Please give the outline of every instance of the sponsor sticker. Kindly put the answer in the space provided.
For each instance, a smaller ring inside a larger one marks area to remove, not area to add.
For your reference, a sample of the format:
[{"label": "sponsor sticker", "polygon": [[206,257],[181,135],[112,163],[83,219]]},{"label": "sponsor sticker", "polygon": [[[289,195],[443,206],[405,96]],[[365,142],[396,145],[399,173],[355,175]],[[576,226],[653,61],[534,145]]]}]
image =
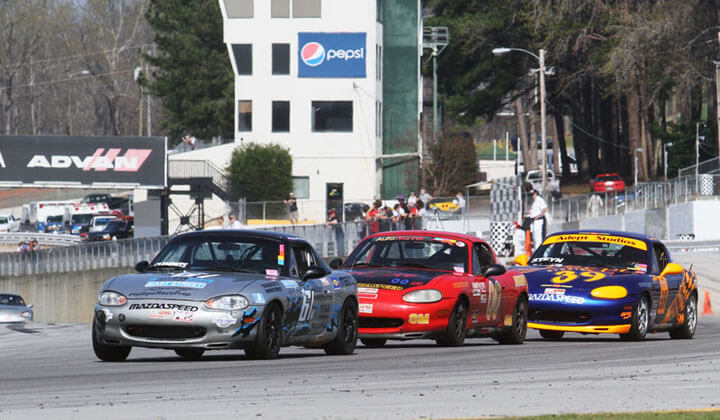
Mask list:
[{"label": "sponsor sticker", "polygon": [[174,314],[174,318],[176,321],[185,322],[193,322],[194,312],[188,311],[175,311]]},{"label": "sponsor sticker", "polygon": [[545,288],[544,290],[544,294],[553,295],[564,295],[565,293],[565,289],[561,288]]},{"label": "sponsor sticker", "polygon": [[298,286],[298,285],[297,281],[293,280],[282,280],[280,281],[283,286],[287,288],[297,288]]},{"label": "sponsor sticker", "polygon": [[168,319],[173,317],[175,313],[171,310],[163,309],[157,309],[155,310],[151,310],[150,314],[148,316],[149,318],[154,319]]},{"label": "sponsor sticker", "polygon": [[363,313],[372,314],[373,312],[373,304],[365,304],[361,303],[360,305],[359,303],[359,313]]},{"label": "sponsor sticker", "polygon": [[411,324],[416,324],[425,325],[429,324],[430,320],[430,314],[428,313],[421,314],[415,313],[411,313],[408,318],[408,322]]},{"label": "sponsor sticker", "polygon": [[516,287],[520,287],[527,286],[527,282],[525,276],[523,275],[516,275],[512,277],[514,278],[513,279]]},{"label": "sponsor sticker", "polygon": [[471,315],[471,322],[473,323],[477,323],[478,321],[479,314],[478,311],[473,311]]},{"label": "sponsor sticker", "polygon": [[284,265],[285,261],[285,249],[284,244],[280,244],[279,247],[278,260],[277,258],[278,265]]},{"label": "sponsor sticker", "polygon": [[542,244],[549,244],[567,242],[594,242],[613,243],[628,246],[647,251],[647,245],[644,241],[626,237],[613,235],[593,234],[587,233],[589,234],[578,234],[556,235],[548,237]]},{"label": "sponsor sticker", "polygon": [[253,293],[252,295],[255,302],[259,304],[265,304],[266,302],[266,300],[264,294],[260,293]]},{"label": "sponsor sticker", "polygon": [[530,294],[529,299],[531,301],[542,301],[563,303],[572,304],[581,304],[585,303],[585,298],[577,296],[564,295],[550,294]]},{"label": "sponsor sticker", "polygon": [[478,289],[473,289],[472,295],[475,297],[483,295],[482,294],[482,292]]},{"label": "sponsor sticker", "polygon": [[321,282],[323,286],[330,286],[330,283],[328,279],[324,277],[320,279]]},{"label": "sponsor sticker", "polygon": [[342,286],[340,279],[335,277],[333,277],[330,279],[332,283],[334,289],[340,289]]},{"label": "sponsor sticker", "polygon": [[378,293],[378,289],[377,288],[365,287],[358,287],[357,290],[358,294],[371,294],[375,295]]},{"label": "sponsor sticker", "polygon": [[278,270],[274,269],[266,269],[266,275],[274,276],[278,276]]},{"label": "sponsor sticker", "polygon": [[399,291],[403,290],[403,287],[399,286],[389,285],[384,284],[366,283],[359,283],[358,285],[359,289],[361,287],[373,288],[378,289],[390,290]]},{"label": "sponsor sticker", "polygon": [[186,305],[169,303],[134,303],[129,306],[128,310],[136,310],[159,309],[167,309],[183,311],[194,312],[198,311],[198,307],[190,305]]},{"label": "sponsor sticker", "polygon": [[454,282],[453,285],[454,288],[464,288],[468,286],[467,282]]},{"label": "sponsor sticker", "polygon": [[454,265],[453,267],[453,271],[457,273],[464,273],[464,265]]},{"label": "sponsor sticker", "polygon": [[179,281],[178,281],[148,281],[145,285],[146,288],[159,287],[167,287],[190,288],[201,289],[206,287],[208,283],[206,282]]},{"label": "sponsor sticker", "polygon": [[504,326],[508,326],[512,325],[512,315],[505,315],[504,320]]}]

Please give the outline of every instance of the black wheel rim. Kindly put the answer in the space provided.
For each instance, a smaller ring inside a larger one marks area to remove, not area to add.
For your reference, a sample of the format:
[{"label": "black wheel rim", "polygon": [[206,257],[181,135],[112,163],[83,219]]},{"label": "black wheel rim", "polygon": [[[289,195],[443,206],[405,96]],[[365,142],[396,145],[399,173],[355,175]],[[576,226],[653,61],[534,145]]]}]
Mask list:
[{"label": "black wheel rim", "polygon": [[459,339],[463,338],[465,334],[466,316],[466,312],[464,307],[461,303],[458,307],[455,320],[455,337]]},{"label": "black wheel rim", "polygon": [[524,300],[520,300],[516,306],[515,317],[515,329],[519,337],[524,337],[526,334],[527,325],[526,321],[527,315],[527,305]]},{"label": "black wheel rim", "polygon": [[648,307],[647,300],[643,297],[638,304],[637,312],[638,316],[638,321],[637,328],[638,326],[638,331],[641,335],[645,335],[648,327],[649,320]]},{"label": "black wheel rim", "polygon": [[352,308],[348,307],[343,315],[343,327],[345,335],[345,343],[351,345],[356,341],[357,323]]},{"label": "black wheel rim", "polygon": [[697,299],[692,295],[688,303],[686,311],[687,322],[688,330],[692,333],[694,333],[697,323]]},{"label": "black wheel rim", "polygon": [[265,333],[266,337],[266,343],[268,349],[274,352],[279,347],[280,333],[280,329],[278,323],[279,319],[278,315],[277,310],[271,310],[268,316]]}]

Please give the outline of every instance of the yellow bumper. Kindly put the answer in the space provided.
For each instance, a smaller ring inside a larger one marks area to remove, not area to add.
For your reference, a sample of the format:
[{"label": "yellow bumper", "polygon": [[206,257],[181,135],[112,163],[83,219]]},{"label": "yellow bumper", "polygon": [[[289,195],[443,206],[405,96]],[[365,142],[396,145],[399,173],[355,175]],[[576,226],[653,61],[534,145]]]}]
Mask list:
[{"label": "yellow bumper", "polygon": [[550,325],[538,323],[528,322],[528,327],[536,329],[546,330],[563,331],[568,332],[591,333],[595,334],[598,333],[623,334],[630,332],[631,324],[615,325],[601,325],[579,326],[564,326]]}]

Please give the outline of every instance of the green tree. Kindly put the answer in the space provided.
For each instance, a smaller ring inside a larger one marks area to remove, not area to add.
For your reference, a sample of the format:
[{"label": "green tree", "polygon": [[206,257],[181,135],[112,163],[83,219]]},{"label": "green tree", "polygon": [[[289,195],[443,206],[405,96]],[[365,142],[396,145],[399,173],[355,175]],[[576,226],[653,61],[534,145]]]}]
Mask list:
[{"label": "green tree", "polygon": [[285,199],[292,190],[292,158],[288,150],[276,144],[262,145],[254,143],[250,143],[234,150],[230,163],[227,169],[231,182],[232,191],[238,197],[245,197],[249,202],[260,201],[272,201]]},{"label": "green tree", "polygon": [[209,138],[213,136],[233,137],[234,78],[226,47],[223,41],[223,23],[218,1],[196,0],[151,0],[146,17],[155,32],[155,50],[145,56],[154,68],[148,84],[153,95],[162,99],[165,118],[162,122],[163,127],[169,131],[173,143],[178,143],[187,130],[200,138]]}]

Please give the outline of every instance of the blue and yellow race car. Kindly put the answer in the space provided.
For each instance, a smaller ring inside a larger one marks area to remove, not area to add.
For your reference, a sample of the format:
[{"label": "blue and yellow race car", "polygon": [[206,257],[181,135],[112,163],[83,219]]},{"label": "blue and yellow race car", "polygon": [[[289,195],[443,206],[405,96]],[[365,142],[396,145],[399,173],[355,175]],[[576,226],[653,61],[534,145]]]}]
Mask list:
[{"label": "blue and yellow race car", "polygon": [[560,339],[566,331],[587,334],[619,334],[622,340],[643,340],[648,332],[668,331],[672,338],[688,339],[693,337],[697,323],[697,304],[698,296],[695,273],[672,262],[669,251],[659,240],[636,233],[608,231],[564,231],[548,236],[529,259],[523,255],[516,258],[516,264],[528,266],[517,269],[527,277],[529,296],[529,327],[538,329],[542,337],[552,340]]}]

